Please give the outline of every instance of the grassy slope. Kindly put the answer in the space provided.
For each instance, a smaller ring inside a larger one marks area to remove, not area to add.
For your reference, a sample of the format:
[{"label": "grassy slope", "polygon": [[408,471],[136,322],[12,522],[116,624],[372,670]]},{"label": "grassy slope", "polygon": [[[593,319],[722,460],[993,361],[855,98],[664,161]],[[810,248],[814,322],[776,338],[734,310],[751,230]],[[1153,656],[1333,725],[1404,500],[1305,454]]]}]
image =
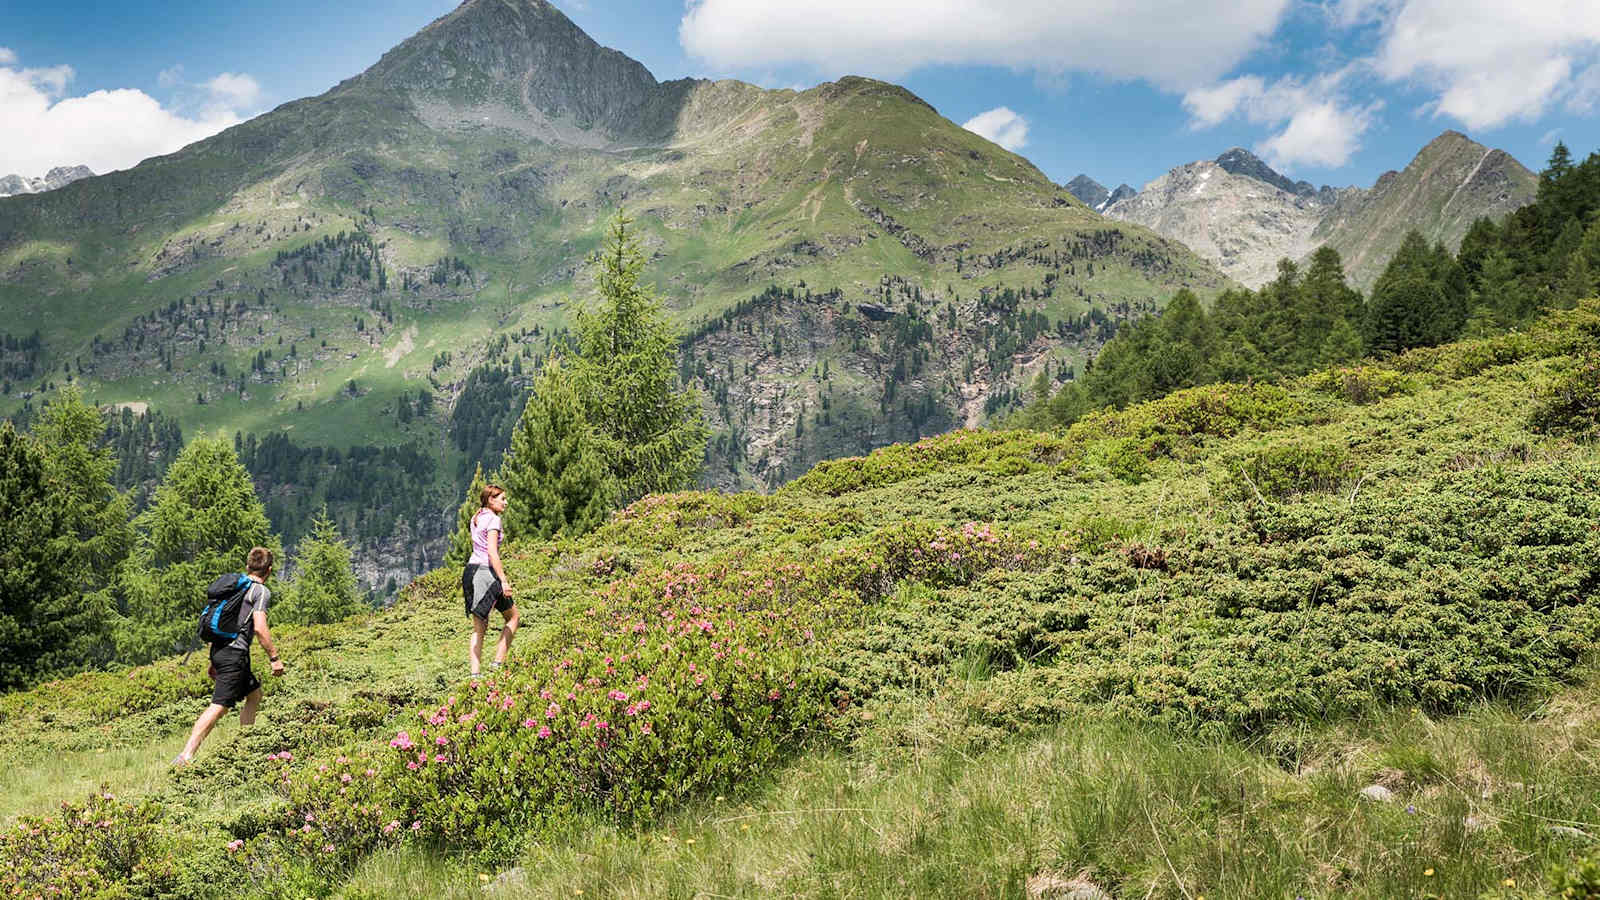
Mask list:
[{"label": "grassy slope", "polygon": [[[1461,896],[1539,883],[1545,865],[1576,851],[1550,824],[1594,829],[1600,810],[1593,750],[1600,735],[1598,684],[1578,665],[1597,635],[1583,565],[1573,594],[1506,627],[1550,628],[1528,644],[1568,646],[1550,657],[1506,659],[1491,684],[1473,680],[1473,624],[1454,631],[1451,577],[1426,550],[1413,564],[1394,556],[1418,524],[1393,510],[1443,501],[1447,515],[1476,519],[1509,502],[1513,524],[1535,496],[1560,497],[1557,481],[1591,481],[1600,461],[1591,445],[1532,434],[1524,423],[1531,398],[1600,328],[1592,306],[1556,329],[1413,354],[1390,366],[1310,377],[1284,393],[1205,388],[1077,426],[1065,435],[961,434],[823,466],[774,497],[683,494],[652,500],[580,543],[513,547],[509,564],[531,624],[517,651],[534,671],[562,649],[560,633],[616,572],[727,560],[776,572],[823,565],[832,552],[894,543],[904,521],[956,528],[977,520],[1004,532],[1062,542],[1068,568],[978,570],[966,581],[886,584],[824,643],[819,659],[865,699],[831,727],[845,742],[822,741],[770,779],[744,784],[727,800],[705,799],[636,832],[585,813],[525,852],[526,881],[507,895],[689,895],[1018,896],[1029,876],[1087,870],[1120,896]],[[208,690],[200,661],[78,677],[3,699],[0,750],[10,761],[0,816],[43,811],[103,780],[119,795],[156,797],[198,842],[219,846],[244,820],[276,808],[264,755],[291,747],[302,761],[385,737],[460,687],[462,629],[448,571],[421,580],[401,607],[366,620],[318,629],[282,629],[292,675],[271,684],[263,724],[246,734],[224,726],[195,768],[174,778],[161,770]],[[1212,693],[1185,675],[1220,663],[1207,649],[1212,634],[1246,637],[1218,600],[1231,587],[1204,548],[1223,547],[1269,582],[1293,581],[1301,569],[1247,554],[1236,529],[1254,521],[1289,557],[1314,553],[1318,516],[1356,524],[1376,511],[1385,539],[1348,548],[1339,569],[1381,586],[1386,565],[1413,566],[1384,617],[1342,619],[1353,604],[1260,612],[1257,619],[1293,625],[1278,667],[1252,667],[1275,646],[1232,644]],[[345,885],[349,896],[475,893],[478,863],[401,849],[367,859]],[[1346,448],[1310,492],[1253,502],[1248,493],[1279,494],[1259,463],[1276,447]],[[1263,401],[1233,427],[1139,443],[1149,425],[1212,409],[1226,391]],[[1346,684],[1349,703],[1319,690],[1326,678],[1435,666],[1441,652],[1447,668],[1380,688]],[[1313,673],[1295,654],[1320,647],[1319,621],[1357,630],[1356,655],[1333,654]],[[1048,594],[1082,566],[1123,586],[1061,603]],[[1572,565],[1554,554],[1548,570],[1504,571],[1512,581],[1565,583]],[[1355,790],[1376,779],[1397,790],[1394,805],[1359,802]],[[1555,528],[1566,514],[1548,510],[1506,530]],[[1133,682],[1102,681],[1118,660],[1133,661]],[[1166,563],[1128,567],[1151,549],[1169,553]],[[1539,549],[1548,538],[1530,532],[1514,543]],[[1085,625],[1038,625],[1062,614]],[[1488,483],[1483,496],[1451,492]]]}]

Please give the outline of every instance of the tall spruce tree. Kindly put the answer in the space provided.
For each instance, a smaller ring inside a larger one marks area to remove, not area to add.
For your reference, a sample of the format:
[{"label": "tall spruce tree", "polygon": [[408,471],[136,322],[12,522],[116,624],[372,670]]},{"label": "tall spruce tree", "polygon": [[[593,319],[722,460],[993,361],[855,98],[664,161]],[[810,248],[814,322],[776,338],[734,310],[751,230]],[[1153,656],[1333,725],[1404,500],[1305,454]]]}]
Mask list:
[{"label": "tall spruce tree", "polygon": [[120,656],[129,661],[141,662],[191,646],[206,586],[221,573],[242,571],[248,551],[255,546],[268,547],[280,561],[283,554],[249,476],[226,440],[202,437],[189,444],[176,458],[154,495],[151,506],[134,521],[139,541],[130,560],[126,582],[129,617],[115,634]]},{"label": "tall spruce tree", "polygon": [[450,537],[450,547],[445,559],[446,565],[452,567],[463,567],[472,553],[470,526],[472,517],[481,507],[481,491],[489,481],[485,476],[480,462],[475,468],[473,476],[467,489],[465,498],[458,510],[457,525]]},{"label": "tall spruce tree", "polygon": [[282,621],[303,624],[318,624],[338,621],[368,609],[362,600],[351,562],[351,552],[324,508],[313,520],[310,530],[296,545],[293,580],[278,614]]},{"label": "tall spruce tree", "polygon": [[66,491],[52,476],[46,455],[33,439],[16,431],[8,420],[0,424],[0,531],[0,691],[23,687],[42,675],[77,668],[105,638],[108,611],[85,602],[80,587],[84,571],[70,520]]},{"label": "tall spruce tree", "polygon": [[507,532],[522,538],[547,539],[556,534],[581,535],[601,523],[616,503],[620,487],[609,467],[603,443],[585,416],[581,395],[571,373],[557,360],[548,361],[535,382],[513,434],[511,446],[500,470],[501,484],[512,496],[504,518]]},{"label": "tall spruce tree", "polygon": [[[100,612],[100,620],[108,622],[104,612],[117,606],[112,590],[134,543],[128,499],[112,485],[118,461],[108,447],[97,446],[106,427],[98,411],[85,402],[77,385],[64,388],[46,407],[31,433],[43,451],[51,478],[60,492],[63,516],[73,540],[74,570],[79,573],[82,604]],[[98,639],[82,646],[86,654],[78,663],[98,666],[111,660],[112,648],[108,641]]]},{"label": "tall spruce tree", "polygon": [[620,212],[612,221],[598,263],[597,279],[599,302],[595,309],[580,311],[577,322],[579,358],[573,363],[586,417],[594,425],[619,488],[619,502],[628,503],[647,493],[680,490],[693,485],[700,471],[709,434],[694,393],[677,387],[677,343],[658,298],[640,280],[646,259],[629,227],[633,222]]}]

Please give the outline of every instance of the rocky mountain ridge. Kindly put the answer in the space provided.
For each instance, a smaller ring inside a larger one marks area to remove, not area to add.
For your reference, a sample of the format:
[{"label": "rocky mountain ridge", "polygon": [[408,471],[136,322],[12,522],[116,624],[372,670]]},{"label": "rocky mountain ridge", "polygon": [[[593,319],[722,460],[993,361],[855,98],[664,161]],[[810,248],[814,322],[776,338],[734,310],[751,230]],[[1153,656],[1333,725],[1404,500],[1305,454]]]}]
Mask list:
[{"label": "rocky mountain ridge", "polygon": [[15,174],[0,177],[0,197],[37,193],[54,190],[81,179],[92,177],[96,174],[85,165],[52,167],[42,178],[30,178]]},{"label": "rocky mountain ridge", "polygon": [[1307,181],[1291,181],[1242,148],[1231,149],[1213,161],[1199,161],[1174,168],[1144,187],[1136,196],[1107,205],[1106,217],[1136,223],[1184,243],[1244,285],[1257,287],[1274,277],[1279,259],[1302,260],[1324,243],[1340,251],[1352,283],[1364,290],[1370,288],[1405,232],[1416,227],[1429,240],[1456,248],[1474,219],[1485,216],[1496,220],[1534,199],[1538,179],[1507,153],[1482,146],[1457,132],[1447,131],[1424,147],[1403,170],[1386,172],[1371,188],[1315,188]]},{"label": "rocky mountain ridge", "polygon": [[1109,190],[1085,174],[1080,174],[1065,185],[1068,192],[1095,211],[1102,212],[1112,204],[1135,195],[1137,191],[1125,183],[1120,185],[1114,190]]}]

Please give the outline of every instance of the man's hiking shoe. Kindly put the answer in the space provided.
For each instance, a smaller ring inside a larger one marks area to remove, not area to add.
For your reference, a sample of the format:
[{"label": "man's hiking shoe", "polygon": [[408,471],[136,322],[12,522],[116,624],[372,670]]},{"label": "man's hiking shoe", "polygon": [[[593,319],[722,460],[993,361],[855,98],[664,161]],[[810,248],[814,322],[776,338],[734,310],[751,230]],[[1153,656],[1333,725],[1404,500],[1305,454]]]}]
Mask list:
[{"label": "man's hiking shoe", "polygon": [[181,752],[171,760],[170,765],[173,769],[186,767],[192,762],[192,758],[186,756]]}]

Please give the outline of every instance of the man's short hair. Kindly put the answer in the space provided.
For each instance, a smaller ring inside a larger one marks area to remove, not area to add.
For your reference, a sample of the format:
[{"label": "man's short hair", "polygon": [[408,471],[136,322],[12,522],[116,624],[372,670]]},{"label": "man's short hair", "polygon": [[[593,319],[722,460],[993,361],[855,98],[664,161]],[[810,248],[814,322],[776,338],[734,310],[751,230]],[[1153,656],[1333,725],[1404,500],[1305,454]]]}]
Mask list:
[{"label": "man's short hair", "polygon": [[265,575],[273,568],[274,556],[270,549],[257,546],[250,550],[247,557],[247,570],[250,574]]}]

